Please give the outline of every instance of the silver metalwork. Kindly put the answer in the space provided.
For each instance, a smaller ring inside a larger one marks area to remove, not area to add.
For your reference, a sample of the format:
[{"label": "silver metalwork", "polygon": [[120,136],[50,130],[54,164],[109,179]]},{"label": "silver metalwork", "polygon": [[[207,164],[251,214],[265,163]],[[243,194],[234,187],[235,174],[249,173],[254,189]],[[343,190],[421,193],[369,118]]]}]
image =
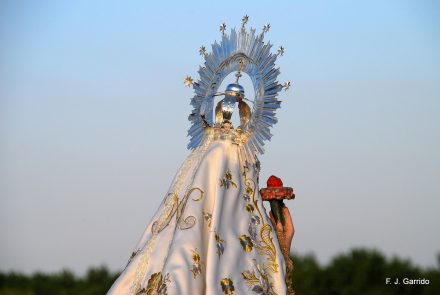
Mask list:
[{"label": "silver metalwork", "polygon": [[[271,138],[270,128],[278,121],[275,114],[281,103],[277,98],[284,85],[278,83],[277,78],[280,73],[279,69],[275,67],[275,62],[280,53],[274,54],[270,52],[272,45],[263,41],[264,35],[270,28],[269,24],[265,25],[262,33],[257,35],[252,27],[249,31],[232,29],[229,34],[225,34],[226,26],[223,22],[220,29],[223,34],[220,42],[214,42],[211,53],[206,53],[204,65],[198,71],[200,79],[192,84],[196,95],[191,100],[193,110],[188,118],[192,124],[188,132],[190,139],[188,148],[193,149],[197,147],[203,139],[205,126],[214,126],[213,114],[214,96],[221,94],[217,92],[224,78],[232,72],[238,71],[248,74],[253,84],[255,94],[250,118],[247,123],[246,138],[241,147],[247,160],[255,161],[254,155],[264,153],[263,145]],[[286,89],[290,86],[290,81],[288,85],[284,84]],[[245,17],[242,22],[245,23]]]},{"label": "silver metalwork", "polygon": [[233,83],[228,85],[225,91],[225,93],[233,96],[240,96],[244,97],[244,89],[242,85],[235,83]]}]

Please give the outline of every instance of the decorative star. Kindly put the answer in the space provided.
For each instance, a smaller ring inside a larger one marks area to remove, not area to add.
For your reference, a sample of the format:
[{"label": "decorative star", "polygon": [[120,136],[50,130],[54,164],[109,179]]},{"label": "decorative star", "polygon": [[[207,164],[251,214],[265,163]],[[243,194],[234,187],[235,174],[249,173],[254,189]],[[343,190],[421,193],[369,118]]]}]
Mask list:
[{"label": "decorative star", "polygon": [[220,26],[220,32],[222,32],[223,36],[225,34],[226,26],[227,25],[223,22]]},{"label": "decorative star", "polygon": [[199,52],[201,56],[205,56],[206,54],[206,50],[205,46],[201,46],[199,50]]},{"label": "decorative star", "polygon": [[270,24],[269,23],[263,26],[263,32],[266,33],[268,32],[270,28]]},{"label": "decorative star", "polygon": [[278,50],[278,54],[281,56],[283,56],[284,52],[285,52],[285,48],[282,46],[280,46]]},{"label": "decorative star", "polygon": [[188,75],[184,78],[184,84],[186,87],[190,87],[194,83],[192,77]]},{"label": "decorative star", "polygon": [[290,88],[291,84],[291,82],[290,81],[286,81],[283,86],[284,90],[286,91]]}]

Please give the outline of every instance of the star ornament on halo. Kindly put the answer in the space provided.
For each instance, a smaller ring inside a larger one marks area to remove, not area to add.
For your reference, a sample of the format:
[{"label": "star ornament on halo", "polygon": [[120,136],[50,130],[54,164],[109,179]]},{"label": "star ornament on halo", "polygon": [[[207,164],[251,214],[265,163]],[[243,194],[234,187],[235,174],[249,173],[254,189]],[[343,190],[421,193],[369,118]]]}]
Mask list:
[{"label": "star ornament on halo", "polygon": [[199,54],[202,56],[206,56],[206,50],[205,46],[201,46],[199,50]]},{"label": "star ornament on halo", "polygon": [[226,28],[226,24],[223,22],[220,26],[219,31],[220,29],[220,31],[224,36]]},{"label": "star ornament on halo", "polygon": [[263,33],[267,33],[270,29],[270,24],[269,23],[263,26]]},{"label": "star ornament on halo", "polygon": [[194,84],[193,80],[191,76],[187,75],[184,79],[184,85],[187,87],[189,87]]},{"label": "star ornament on halo", "polygon": [[280,46],[278,50],[278,54],[281,56],[283,56],[285,51],[285,48],[282,46]]}]

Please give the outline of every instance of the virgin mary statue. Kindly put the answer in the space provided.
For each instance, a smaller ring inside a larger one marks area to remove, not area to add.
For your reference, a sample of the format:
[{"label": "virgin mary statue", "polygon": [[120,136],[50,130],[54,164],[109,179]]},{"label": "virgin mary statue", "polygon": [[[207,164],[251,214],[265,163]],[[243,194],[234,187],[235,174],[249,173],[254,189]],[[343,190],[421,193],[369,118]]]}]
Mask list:
[{"label": "virgin mary statue", "polygon": [[[270,25],[265,26],[262,33],[257,35],[254,29],[246,30],[247,15],[240,30],[226,34],[224,23],[220,28],[222,35],[221,42],[212,44],[212,53],[206,53],[204,46],[199,50],[205,59],[204,67],[199,67],[200,80],[194,83],[190,77],[185,78],[186,85],[192,85],[195,91],[191,104],[194,108],[189,117],[192,125],[189,131],[191,152],[178,171],[163,201],[140,239],[125,268],[108,293],[112,295],[139,294],[181,295],[186,294],[287,294],[285,263],[274,228],[264,209],[258,186],[259,162],[256,155],[263,153],[263,143],[271,138],[270,129],[276,121],[275,111],[281,104],[277,98],[279,91],[290,84],[283,86],[276,81],[279,71],[275,66],[275,60],[285,52],[281,46],[276,55],[270,52],[271,45],[262,40]],[[248,100],[238,80],[243,73],[247,73],[251,79],[255,90],[255,99]],[[216,92],[226,75],[236,71],[236,80],[227,86],[224,92]],[[237,105],[241,124],[234,127],[230,118]],[[214,108],[214,99],[217,95],[223,97]],[[245,101],[253,102],[252,109]]]}]

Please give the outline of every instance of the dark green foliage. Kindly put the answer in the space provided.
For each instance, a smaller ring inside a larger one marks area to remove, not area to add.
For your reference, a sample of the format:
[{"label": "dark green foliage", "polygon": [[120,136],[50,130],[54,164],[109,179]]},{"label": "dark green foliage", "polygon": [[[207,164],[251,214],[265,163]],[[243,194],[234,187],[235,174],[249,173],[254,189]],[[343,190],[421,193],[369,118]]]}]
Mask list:
[{"label": "dark green foliage", "polygon": [[[409,261],[396,258],[390,259],[385,258],[380,252],[374,250],[356,249],[348,253],[335,256],[327,266],[321,266],[312,255],[292,256],[294,263],[293,284],[297,295],[385,295],[389,294],[410,295],[414,294],[429,295],[440,295],[440,254],[435,268],[422,269],[413,265]],[[55,274],[48,274],[36,273],[30,276],[14,273],[0,273],[0,295],[102,295],[106,293],[119,274],[110,272],[104,267],[90,269],[84,277],[76,277],[72,272],[65,270]],[[400,279],[407,278],[415,279],[424,278],[430,281],[430,285],[406,285],[402,282],[398,285],[392,284],[396,278]],[[384,283],[387,277],[391,278],[390,284]]]},{"label": "dark green foliage", "polygon": [[4,274],[0,273],[0,295],[79,295],[101,295],[106,294],[108,290],[119,274],[117,273],[110,273],[107,268],[102,266],[98,268],[91,268],[84,277],[80,278],[75,277],[73,273],[65,269],[59,273],[47,275],[49,274],[36,273],[31,276],[26,276],[14,273]]},{"label": "dark green foliage", "polygon": [[[373,295],[394,294],[405,295],[420,294],[424,295],[433,294],[440,295],[440,254],[438,258],[437,267],[423,270],[411,264],[409,261],[396,258],[391,259],[387,259],[380,253],[374,250],[354,249],[349,253],[336,256],[332,260],[327,266],[320,266],[312,255],[302,256],[293,256],[294,268],[292,282],[297,295],[303,294],[310,295]],[[415,279],[429,279],[430,285],[411,285],[402,283],[404,278]],[[400,284],[394,284],[395,278],[399,278]],[[389,284],[386,284],[386,278],[390,278]]]}]

